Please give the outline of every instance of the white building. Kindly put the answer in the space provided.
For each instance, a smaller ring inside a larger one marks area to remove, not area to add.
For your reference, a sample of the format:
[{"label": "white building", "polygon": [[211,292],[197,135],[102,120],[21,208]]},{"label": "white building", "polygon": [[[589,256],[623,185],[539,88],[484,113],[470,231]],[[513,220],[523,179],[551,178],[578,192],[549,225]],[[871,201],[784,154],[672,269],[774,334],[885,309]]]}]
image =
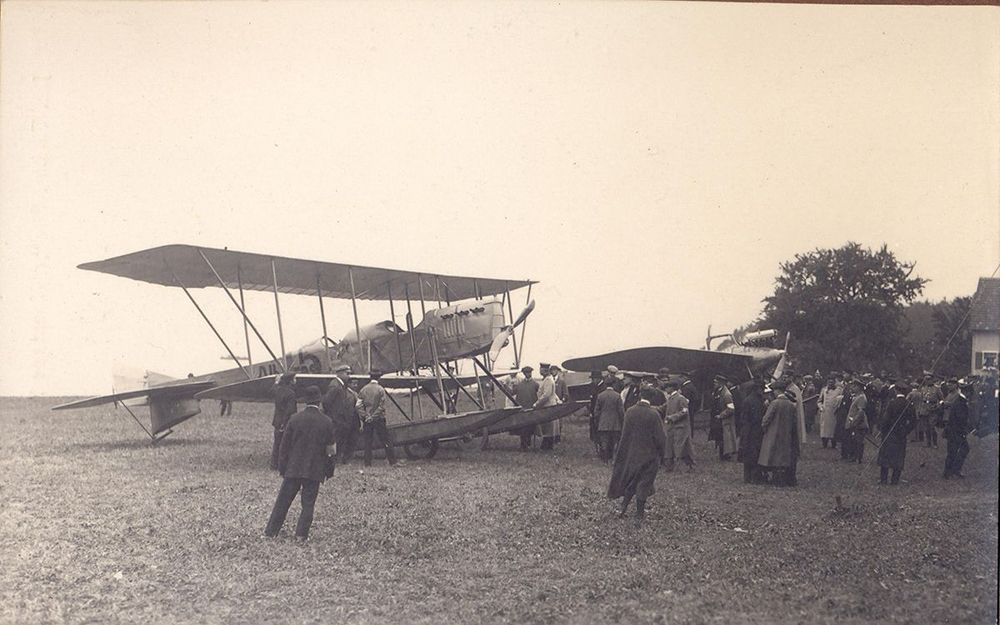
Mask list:
[{"label": "white building", "polygon": [[972,333],[971,374],[983,374],[986,367],[996,368],[998,364],[998,353],[1000,353],[1000,278],[980,278],[969,318],[969,328]]}]

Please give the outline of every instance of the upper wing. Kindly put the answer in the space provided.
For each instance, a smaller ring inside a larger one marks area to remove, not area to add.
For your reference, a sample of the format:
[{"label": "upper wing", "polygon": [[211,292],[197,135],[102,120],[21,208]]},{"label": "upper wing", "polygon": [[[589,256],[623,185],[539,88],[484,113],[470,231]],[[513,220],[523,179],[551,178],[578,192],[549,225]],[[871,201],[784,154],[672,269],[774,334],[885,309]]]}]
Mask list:
[{"label": "upper wing", "polygon": [[[468,277],[360,266],[176,244],[148,249],[100,261],[81,264],[78,268],[111,274],[161,285],[199,288],[219,285],[212,268],[216,270],[226,287],[272,292],[276,281],[278,292],[315,295],[321,291],[325,297],[351,298],[353,277],[353,291],[359,300],[388,300],[391,292],[399,300],[407,291],[412,297],[424,290],[450,302],[498,294],[533,284],[531,280],[509,280],[490,278]],[[440,282],[440,294],[435,290]]]},{"label": "upper wing", "polygon": [[51,410],[61,410],[91,407],[114,402],[119,402],[130,399],[142,398],[157,399],[171,397],[193,397],[196,393],[211,388],[216,383],[209,381],[199,382],[182,382],[154,387],[94,397],[55,406]]},{"label": "upper wing", "polygon": [[666,366],[673,373],[684,373],[692,377],[704,378],[720,374],[732,379],[743,379],[749,376],[748,368],[752,362],[752,358],[746,355],[704,350],[673,347],[645,347],[625,350],[595,356],[578,358],[564,361],[563,366],[571,371],[600,371],[612,364],[622,370],[654,372]]}]

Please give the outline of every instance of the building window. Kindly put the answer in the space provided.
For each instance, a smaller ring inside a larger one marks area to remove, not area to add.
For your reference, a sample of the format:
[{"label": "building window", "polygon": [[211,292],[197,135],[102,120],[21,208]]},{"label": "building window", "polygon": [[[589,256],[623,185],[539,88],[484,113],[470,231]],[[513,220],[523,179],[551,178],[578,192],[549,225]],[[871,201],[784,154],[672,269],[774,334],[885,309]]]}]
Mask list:
[{"label": "building window", "polygon": [[997,368],[998,358],[998,352],[993,351],[993,352],[988,351],[986,352],[975,352],[975,369],[980,370],[987,368]]}]

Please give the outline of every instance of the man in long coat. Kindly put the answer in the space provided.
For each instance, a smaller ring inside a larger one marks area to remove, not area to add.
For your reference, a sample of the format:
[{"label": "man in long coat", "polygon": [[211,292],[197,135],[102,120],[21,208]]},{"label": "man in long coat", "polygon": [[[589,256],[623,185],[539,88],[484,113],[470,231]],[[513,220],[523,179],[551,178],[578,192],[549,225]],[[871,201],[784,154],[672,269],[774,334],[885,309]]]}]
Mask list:
[{"label": "man in long coat", "polygon": [[757,483],[761,481],[761,477],[758,462],[763,435],[762,420],[765,410],[763,394],[763,380],[758,379],[746,383],[742,408],[740,432],[739,456],[744,466],[744,483]]},{"label": "man in long coat", "polygon": [[667,393],[666,399],[662,407],[666,441],[665,448],[664,467],[666,471],[673,471],[676,458],[680,457],[691,471],[694,465],[691,437],[691,425],[689,417],[689,400],[679,392],[679,383],[670,379],[664,385]]},{"label": "man in long coat", "polygon": [[847,432],[845,428],[848,413],[855,396],[855,394],[850,385],[845,383],[843,390],[843,395],[840,403],[835,412],[836,422],[834,436],[834,440],[841,444],[841,459],[848,460],[850,445],[847,441]]},{"label": "man in long coat", "polygon": [[[538,399],[539,383],[532,378],[533,368],[529,366],[524,366],[521,371],[523,378],[515,384],[514,393],[518,406],[524,409],[532,409]],[[535,426],[526,426],[510,432],[520,437],[520,449],[525,450],[531,447],[532,441],[535,431]]]},{"label": "man in long coat", "polygon": [[278,470],[278,458],[282,437],[286,424],[291,416],[297,412],[296,394],[292,384],[295,374],[291,372],[286,372],[279,377],[271,391],[274,404],[274,410],[272,422],[274,433],[270,466],[272,470]]},{"label": "man in long coat", "polygon": [[623,498],[620,515],[624,516],[633,497],[636,499],[636,526],[641,525],[645,510],[646,500],[655,492],[654,481],[665,452],[666,441],[660,416],[647,399],[640,398],[637,404],[626,411],[621,439],[617,450],[607,495],[609,499]]},{"label": "man in long coat", "polygon": [[885,485],[891,468],[892,472],[891,484],[898,484],[904,465],[908,437],[916,425],[917,420],[915,408],[907,396],[910,390],[904,382],[897,382],[895,386],[895,396],[889,400],[879,425],[881,436],[881,444],[878,455],[878,460],[880,467],[880,483]]},{"label": "man in long coat", "polygon": [[971,429],[969,405],[968,399],[956,383],[948,383],[952,391],[949,396],[948,409],[943,434],[947,441],[947,452],[943,477],[948,480],[952,477],[963,478],[961,470],[970,448],[966,437]]},{"label": "man in long coat", "polygon": [[842,401],[842,391],[837,385],[835,377],[831,375],[827,382],[827,386],[820,391],[818,401],[820,420],[820,434],[823,448],[827,448],[829,443],[834,449],[837,443],[835,438],[836,424],[836,412]]},{"label": "man in long coat", "polygon": [[597,395],[594,411],[594,416],[596,420],[597,438],[600,457],[606,463],[610,462],[614,457],[616,443],[620,437],[623,425],[625,411],[621,395],[611,386],[607,386]]},{"label": "man in long coat", "polygon": [[[555,381],[552,368],[558,371],[558,367],[544,363],[541,363],[540,368],[543,377],[538,390],[538,398],[535,402],[533,408],[541,408],[559,404],[560,400],[557,394]],[[545,450],[551,450],[561,437],[561,421],[557,419],[538,425],[535,434],[542,438],[540,449]]]},{"label": "man in long coat", "polygon": [[731,393],[725,383],[725,378],[717,375],[714,380],[715,388],[713,399],[712,418],[709,439],[716,441],[720,461],[728,461],[737,450],[737,444],[735,426],[735,404]]},{"label": "man in long coat", "polygon": [[265,530],[265,536],[276,537],[285,520],[289,507],[300,490],[302,510],[295,529],[296,538],[303,541],[307,539],[313,518],[315,503],[318,495],[320,483],[333,474],[329,447],[333,442],[333,423],[319,408],[322,398],[318,386],[309,386],[305,392],[306,408],[292,415],[285,426],[279,450],[278,468],[283,480]]},{"label": "man in long coat", "polygon": [[335,369],[336,377],[332,379],[322,402],[322,410],[330,418],[334,425],[334,432],[337,448],[337,463],[346,464],[354,451],[360,426],[356,405],[357,397],[348,387],[350,380],[350,366],[342,365]]},{"label": "man in long coat", "polygon": [[863,456],[865,440],[865,434],[868,430],[867,409],[867,396],[862,390],[862,385],[860,381],[855,380],[851,382],[853,397],[845,422],[845,438],[844,443],[847,448],[847,459],[862,464]]},{"label": "man in long coat", "polygon": [[795,486],[791,470],[797,462],[799,451],[799,427],[795,402],[785,393],[786,384],[782,379],[771,384],[777,396],[768,406],[761,423],[763,433],[760,451],[758,458],[758,465],[774,472],[774,484],[781,486]]}]

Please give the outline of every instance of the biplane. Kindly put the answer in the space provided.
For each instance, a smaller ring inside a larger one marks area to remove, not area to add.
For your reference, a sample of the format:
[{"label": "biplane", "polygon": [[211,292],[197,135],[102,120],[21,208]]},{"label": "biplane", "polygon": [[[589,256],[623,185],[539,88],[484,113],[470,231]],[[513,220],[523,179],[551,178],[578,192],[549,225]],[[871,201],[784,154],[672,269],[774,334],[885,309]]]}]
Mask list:
[{"label": "biplane", "polygon": [[[601,371],[612,365],[637,377],[656,374],[662,369],[668,369],[672,375],[680,375],[690,379],[700,394],[712,388],[712,380],[718,374],[735,383],[757,378],[776,379],[781,376],[786,363],[786,354],[790,335],[786,335],[784,348],[779,349],[767,344],[777,336],[777,330],[768,330],[712,335],[709,327],[705,349],[695,349],[665,346],[627,349],[599,355],[569,359],[562,363],[568,371],[587,372]],[[713,346],[713,340],[723,339]]]},{"label": "biplane", "polygon": [[[112,393],[55,406],[54,411],[113,403],[122,406],[155,443],[170,434],[175,426],[200,413],[200,401],[268,402],[277,376],[294,372],[297,392],[315,384],[325,391],[336,367],[345,364],[352,368],[352,378],[366,380],[373,369],[385,373],[380,381],[406,421],[389,426],[393,445],[425,444],[433,454],[438,440],[494,430],[523,410],[516,408],[490,408],[487,398],[494,390],[510,395],[492,369],[501,350],[511,343],[516,366],[523,348],[525,322],[535,307],[530,295],[533,281],[443,275],[300,259],[186,245],[166,245],[82,265],[78,268],[181,289],[237,365],[227,370],[177,380],[148,372],[141,389],[112,389]],[[322,333],[317,340],[293,352],[285,349],[279,297],[282,293],[317,297]],[[246,355],[237,355],[199,305],[191,291],[203,288],[220,288],[243,320]],[[273,292],[280,344],[275,352],[246,312],[245,291]],[[351,299],[355,326],[339,342],[328,337],[323,298]],[[388,301],[390,320],[362,326],[357,312],[357,300]],[[532,418],[550,420],[567,415],[580,406],[568,404],[541,409]],[[527,287],[524,309],[515,318],[511,293]],[[439,410],[425,419],[421,403],[412,399],[421,393],[430,398]],[[459,393],[465,393],[478,410],[455,413]],[[252,359],[250,334],[263,346],[267,356],[255,363]],[[135,405],[148,405],[150,426],[146,427],[131,409]],[[395,302],[406,302],[405,328],[396,323]],[[470,360],[473,364],[473,375],[459,375],[455,363]],[[409,412],[394,398],[399,392],[411,396]],[[414,323],[414,301],[419,302],[421,319]],[[521,327],[520,344],[514,333]]]}]

